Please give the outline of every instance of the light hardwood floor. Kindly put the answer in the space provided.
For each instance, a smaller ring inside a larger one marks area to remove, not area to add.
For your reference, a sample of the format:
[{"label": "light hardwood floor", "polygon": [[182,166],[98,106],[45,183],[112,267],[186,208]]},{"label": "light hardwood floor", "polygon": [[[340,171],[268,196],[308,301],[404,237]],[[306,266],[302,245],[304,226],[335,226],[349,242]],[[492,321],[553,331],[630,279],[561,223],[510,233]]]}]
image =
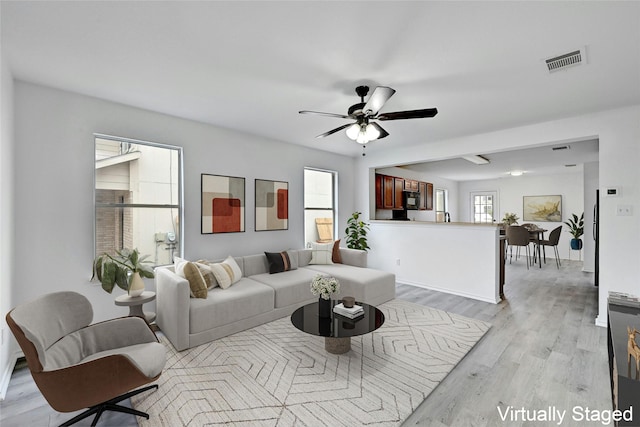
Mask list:
[{"label": "light hardwood floor", "polygon": [[[403,426],[518,426],[523,422],[502,421],[497,408],[511,406],[517,409],[547,409],[550,405],[567,412],[563,425],[603,425],[599,423],[577,423],[569,419],[574,405],[602,410],[611,408],[607,362],[606,329],[594,325],[597,312],[597,288],[593,286],[593,275],[581,272],[582,262],[564,260],[560,270],[556,269],[553,259],[541,268],[526,269],[522,259],[507,266],[506,300],[496,305],[405,285],[397,285],[397,298],[490,322],[492,327],[483,339],[459,364],[405,422]],[[68,420],[74,414],[61,414],[51,410],[36,388],[25,366],[18,366],[12,376],[6,399],[0,403],[0,426],[54,426]],[[98,426],[138,426],[135,418],[131,415],[106,413]],[[79,425],[91,425],[89,420]],[[535,423],[540,426],[556,424]]]}]

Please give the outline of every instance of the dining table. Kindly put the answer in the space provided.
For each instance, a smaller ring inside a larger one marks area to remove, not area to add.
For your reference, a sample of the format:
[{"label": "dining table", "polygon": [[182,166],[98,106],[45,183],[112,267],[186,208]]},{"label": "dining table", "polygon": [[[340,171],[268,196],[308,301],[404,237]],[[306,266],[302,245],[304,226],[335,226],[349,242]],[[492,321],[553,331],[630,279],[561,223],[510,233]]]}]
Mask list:
[{"label": "dining table", "polygon": [[544,233],[549,230],[539,227],[534,224],[529,225],[523,225],[528,231],[530,236],[530,240],[534,245],[534,264],[536,259],[536,255],[539,264],[539,268],[543,267],[542,266],[541,243],[544,239]]}]

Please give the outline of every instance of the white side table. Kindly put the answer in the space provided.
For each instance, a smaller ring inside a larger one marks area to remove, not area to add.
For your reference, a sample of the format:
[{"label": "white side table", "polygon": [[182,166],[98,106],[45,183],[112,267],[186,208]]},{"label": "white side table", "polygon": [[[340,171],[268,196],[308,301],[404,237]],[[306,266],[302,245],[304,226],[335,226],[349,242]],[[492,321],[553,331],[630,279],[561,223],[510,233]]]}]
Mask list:
[{"label": "white side table", "polygon": [[115,300],[115,304],[118,306],[129,306],[129,316],[136,316],[144,318],[148,324],[152,323],[156,317],[156,313],[152,312],[143,312],[142,306],[146,303],[155,300],[156,296],[156,293],[151,291],[144,291],[139,297],[131,297],[127,294],[118,296]]}]

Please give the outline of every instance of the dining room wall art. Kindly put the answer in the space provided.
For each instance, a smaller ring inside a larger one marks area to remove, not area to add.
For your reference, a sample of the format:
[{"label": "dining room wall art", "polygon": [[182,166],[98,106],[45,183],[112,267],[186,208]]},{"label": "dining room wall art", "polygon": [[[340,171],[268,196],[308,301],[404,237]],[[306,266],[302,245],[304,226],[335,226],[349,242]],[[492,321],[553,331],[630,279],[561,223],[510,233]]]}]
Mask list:
[{"label": "dining room wall art", "polygon": [[562,222],[562,195],[547,195],[545,196],[523,196],[523,221],[552,222]]},{"label": "dining room wall art", "polygon": [[205,174],[201,174],[201,234],[245,232],[245,178],[226,176]]},{"label": "dining room wall art", "polygon": [[288,230],[288,182],[257,179],[255,181],[255,231]]}]

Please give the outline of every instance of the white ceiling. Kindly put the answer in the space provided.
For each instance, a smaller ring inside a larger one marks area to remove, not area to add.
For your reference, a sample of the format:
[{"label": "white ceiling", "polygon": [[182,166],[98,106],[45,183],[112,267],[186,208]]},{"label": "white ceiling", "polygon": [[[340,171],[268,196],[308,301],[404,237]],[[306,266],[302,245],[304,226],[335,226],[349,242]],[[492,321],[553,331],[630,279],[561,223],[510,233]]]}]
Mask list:
[{"label": "white ceiling", "polygon": [[436,176],[456,181],[469,181],[505,178],[519,179],[515,176],[511,176],[508,172],[517,171],[523,172],[523,176],[543,176],[582,172],[584,163],[597,162],[599,158],[599,140],[589,140],[564,144],[553,144],[512,151],[505,151],[482,155],[490,163],[478,165],[461,158],[451,159],[411,165],[403,165],[402,167],[432,176]]},{"label": "white ceiling", "polygon": [[[297,114],[302,109],[341,113],[358,101],[353,88],[361,84],[390,86],[398,90],[381,111],[437,107],[440,113],[434,118],[381,123],[391,136],[369,144],[368,150],[389,149],[527,124],[640,103],[640,2],[428,2],[292,1],[108,2],[85,1],[1,2],[3,54],[16,78],[279,140],[349,155],[359,155],[360,147],[341,132],[319,141],[313,137],[347,122],[341,119]],[[550,74],[543,59],[587,46],[587,64]]]}]

